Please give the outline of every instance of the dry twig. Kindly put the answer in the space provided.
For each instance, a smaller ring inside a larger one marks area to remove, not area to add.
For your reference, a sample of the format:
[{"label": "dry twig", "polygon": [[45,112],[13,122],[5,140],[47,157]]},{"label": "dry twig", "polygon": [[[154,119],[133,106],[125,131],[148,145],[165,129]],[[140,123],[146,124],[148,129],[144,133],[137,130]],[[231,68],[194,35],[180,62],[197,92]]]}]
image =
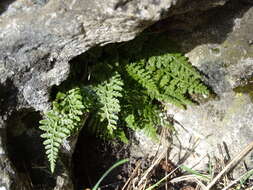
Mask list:
[{"label": "dry twig", "polygon": [[167,150],[165,150],[165,151],[161,153],[155,161],[145,172],[143,176],[140,180],[138,184],[138,186],[142,184],[149,174],[154,168],[156,166],[157,166],[164,157],[167,152]]},{"label": "dry twig", "polygon": [[232,168],[242,159],[253,149],[253,142],[252,142],[246,146],[237,156],[232,159],[222,171],[208,184],[207,189],[208,190],[212,188],[220,178]]},{"label": "dry twig", "polygon": [[134,170],[131,175],[127,181],[124,185],[122,189],[123,190],[127,187],[131,180],[133,180],[133,179],[141,165],[141,161],[138,161]]}]

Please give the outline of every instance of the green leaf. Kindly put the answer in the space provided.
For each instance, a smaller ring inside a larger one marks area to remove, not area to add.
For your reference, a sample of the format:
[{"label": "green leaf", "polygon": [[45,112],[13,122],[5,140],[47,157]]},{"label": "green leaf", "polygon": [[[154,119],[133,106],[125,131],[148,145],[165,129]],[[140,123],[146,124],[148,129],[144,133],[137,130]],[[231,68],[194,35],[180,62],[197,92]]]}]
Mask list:
[{"label": "green leaf", "polygon": [[54,172],[56,161],[58,157],[59,148],[62,142],[62,139],[66,138],[75,132],[80,128],[84,118],[81,117],[85,112],[89,110],[89,107],[86,105],[92,105],[91,99],[87,98],[83,98],[87,91],[83,90],[77,87],[70,90],[65,93],[59,92],[57,94],[56,99],[53,103],[53,108],[49,112],[45,113],[45,117],[42,121],[41,119],[39,128],[45,132],[40,136],[45,139],[43,143],[45,146],[46,152],[50,165],[51,172]]},{"label": "green leaf", "polygon": [[119,73],[115,72],[110,79],[97,86],[94,87],[96,94],[98,98],[99,105],[98,110],[98,114],[100,117],[100,121],[102,121],[106,120],[108,124],[107,127],[109,133],[113,135],[113,131],[117,128],[117,123],[119,119],[118,115],[121,107],[118,98],[122,97],[123,83]]}]

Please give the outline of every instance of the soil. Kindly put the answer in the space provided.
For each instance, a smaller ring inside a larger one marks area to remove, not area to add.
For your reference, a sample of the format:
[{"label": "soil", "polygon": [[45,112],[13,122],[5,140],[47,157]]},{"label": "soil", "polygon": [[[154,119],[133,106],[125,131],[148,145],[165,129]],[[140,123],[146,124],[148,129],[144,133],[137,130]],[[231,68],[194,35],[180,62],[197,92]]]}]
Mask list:
[{"label": "soil", "polygon": [[[114,169],[102,182],[100,186],[99,186],[101,190],[122,190],[123,186],[125,185],[129,178],[133,177],[139,181],[142,175],[152,164],[156,158],[153,157],[149,158],[141,158],[131,157],[129,150],[129,146],[132,144],[125,144],[121,142],[109,142],[105,140],[100,139],[95,136],[88,134],[86,130],[82,130],[79,136],[75,151],[73,155],[74,177],[75,184],[76,190],[87,190],[92,189],[96,183],[105,172],[114,164],[118,161],[127,158],[130,160],[128,162]],[[158,165],[154,167],[148,176],[147,186],[152,185],[161,179],[177,167],[169,160],[162,159]],[[172,190],[181,190],[182,187],[187,186],[189,187],[189,184],[178,183],[174,185],[170,184],[166,185]],[[179,171],[174,173],[173,177],[177,177],[183,174]],[[166,190],[164,185],[161,187],[155,190]],[[130,188],[125,188],[125,190],[129,189]],[[133,186],[134,184],[128,185]],[[191,183],[190,187],[192,187]]]},{"label": "soil", "polygon": [[[108,169],[115,163],[120,160],[125,158],[129,158],[128,145],[121,142],[116,142],[112,143],[105,140],[102,140],[93,135],[88,134],[84,129],[80,134],[73,157],[74,171],[74,175],[76,190],[82,190],[88,188],[92,188],[104,173]],[[128,176],[129,171],[128,164],[125,164],[116,168],[103,180],[100,186],[101,190],[105,189],[108,190],[115,190],[120,189],[126,181]]]},{"label": "soil", "polygon": [[19,112],[13,113],[8,122],[7,133],[7,148],[10,160],[15,167],[27,190],[48,190],[53,188],[56,184],[54,177],[48,171],[48,163],[46,158],[44,149],[43,140],[40,136],[42,133],[42,131],[38,129],[38,121],[42,119],[39,113],[28,110],[23,110]]}]

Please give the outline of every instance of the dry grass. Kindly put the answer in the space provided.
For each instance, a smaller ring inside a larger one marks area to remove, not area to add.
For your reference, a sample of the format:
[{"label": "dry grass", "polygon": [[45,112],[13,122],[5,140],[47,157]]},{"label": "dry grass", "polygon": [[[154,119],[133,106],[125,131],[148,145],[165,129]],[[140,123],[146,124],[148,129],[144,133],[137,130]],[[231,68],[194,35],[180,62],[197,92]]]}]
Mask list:
[{"label": "dry grass", "polygon": [[[245,186],[243,187],[239,185],[241,180],[245,178],[245,174],[241,176],[237,179],[231,179],[230,174],[235,166],[253,149],[253,141],[240,152],[232,159],[228,163],[224,160],[220,160],[215,163],[217,164],[214,168],[220,168],[219,172],[211,171],[217,175],[214,177],[211,176],[213,175],[209,175],[210,178],[205,178],[206,174],[201,174],[197,175],[198,172],[194,173],[183,174],[179,175],[177,172],[181,169],[181,165],[171,167],[170,170],[165,170],[164,176],[161,180],[154,184],[150,183],[153,174],[157,167],[161,167],[161,162],[165,160],[169,165],[168,159],[167,152],[169,148],[165,151],[160,153],[155,157],[150,165],[145,171],[141,171],[140,167],[141,163],[140,161],[137,163],[135,168],[127,181],[122,189],[123,190],[155,190],[159,186],[164,188],[161,189],[168,190],[174,189],[174,184],[191,184],[189,185],[184,185],[178,189],[183,190],[209,190],[213,189],[218,190],[253,190],[252,184],[244,184]],[[253,174],[252,170],[251,175]]]}]

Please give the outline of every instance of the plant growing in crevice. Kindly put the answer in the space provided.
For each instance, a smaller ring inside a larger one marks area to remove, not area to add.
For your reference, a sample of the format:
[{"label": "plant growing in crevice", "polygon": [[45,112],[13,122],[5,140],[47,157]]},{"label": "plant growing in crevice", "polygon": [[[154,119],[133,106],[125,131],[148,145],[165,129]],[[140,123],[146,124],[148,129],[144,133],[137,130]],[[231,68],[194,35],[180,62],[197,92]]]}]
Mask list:
[{"label": "plant growing in crevice", "polygon": [[53,107],[49,112],[45,113],[45,119],[40,121],[40,129],[45,132],[40,136],[46,140],[43,143],[45,146],[47,156],[50,163],[50,168],[52,173],[54,172],[56,160],[57,159],[60,146],[62,143],[63,139],[68,137],[72,134],[79,130],[85,120],[84,115],[89,112],[91,106],[92,100],[89,98],[88,91],[86,91],[86,88],[81,88],[77,87],[72,89],[65,93],[59,92],[57,95],[56,99],[53,103]]},{"label": "plant growing in crevice", "polygon": [[[126,44],[119,46],[111,46],[103,50],[100,57],[94,57],[92,53],[87,55],[85,59],[92,64],[85,65],[85,73],[82,73],[81,79],[77,84],[73,79],[69,87],[76,83],[75,87],[58,93],[52,105],[52,110],[46,113],[40,127],[44,132],[41,138],[45,138],[44,144],[52,172],[54,171],[59,149],[63,139],[78,131],[84,125],[99,136],[104,138],[111,139],[117,138],[125,142],[128,142],[125,133],[126,127],[136,130],[143,130],[149,136],[156,137],[157,126],[169,125],[165,118],[161,117],[164,107],[163,102],[168,102],[183,108],[188,104],[195,104],[190,97],[191,94],[209,95],[209,91],[205,85],[201,82],[201,76],[196,69],[192,67],[184,56],[173,51],[165,51],[164,48],[168,46],[168,41],[162,36],[160,40],[156,38],[154,42],[149,38],[139,38],[135,42]],[[162,44],[163,48],[158,48]]]}]

